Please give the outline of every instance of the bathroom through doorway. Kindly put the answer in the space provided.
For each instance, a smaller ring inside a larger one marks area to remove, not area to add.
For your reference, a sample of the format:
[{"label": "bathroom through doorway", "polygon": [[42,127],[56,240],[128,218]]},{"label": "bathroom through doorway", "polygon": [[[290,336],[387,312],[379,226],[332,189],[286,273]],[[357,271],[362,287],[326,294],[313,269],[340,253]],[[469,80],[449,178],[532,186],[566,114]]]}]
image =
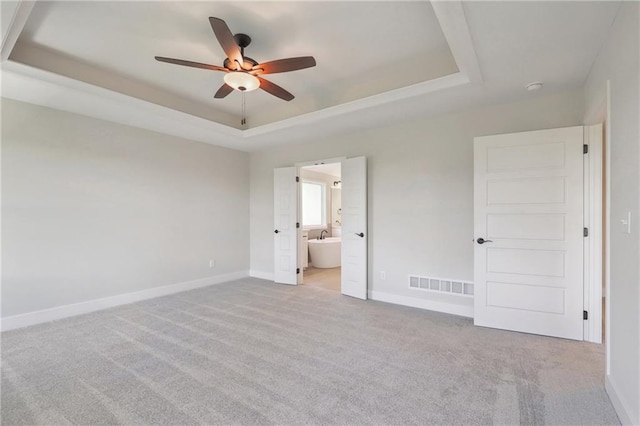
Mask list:
[{"label": "bathroom through doorway", "polygon": [[302,230],[299,243],[302,274],[302,284],[341,293],[342,230],[342,174],[340,161],[330,163],[309,165],[300,167],[300,191],[299,216],[301,220]]}]

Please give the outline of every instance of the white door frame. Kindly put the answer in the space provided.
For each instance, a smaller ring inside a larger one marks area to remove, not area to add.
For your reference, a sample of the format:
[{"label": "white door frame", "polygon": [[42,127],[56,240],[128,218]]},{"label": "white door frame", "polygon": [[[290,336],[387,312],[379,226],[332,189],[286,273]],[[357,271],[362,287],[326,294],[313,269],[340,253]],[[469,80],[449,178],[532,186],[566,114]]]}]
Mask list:
[{"label": "white door frame", "polygon": [[604,262],[605,272],[604,276],[605,282],[605,337],[606,343],[605,347],[606,359],[606,377],[610,376],[611,372],[610,347],[610,338],[611,334],[610,323],[611,314],[610,295],[610,260],[611,246],[610,242],[611,228],[611,200],[610,196],[611,192],[611,164],[610,160],[611,156],[611,125],[610,80],[606,81],[604,102],[605,118],[605,124],[604,141],[606,153],[605,156],[605,208],[604,212],[605,216],[605,251]]},{"label": "white door frame", "polygon": [[325,159],[310,161],[302,162],[298,162],[294,164],[294,166],[298,167],[298,171],[301,167],[309,166],[326,164],[335,163],[342,163],[340,162],[348,157],[335,157],[333,158]]},{"label": "white door frame", "polygon": [[[605,342],[606,364],[606,375],[610,376],[610,316],[611,312],[610,299],[610,246],[611,224],[610,216],[611,200],[610,201],[611,188],[610,184],[611,180],[610,172],[611,168],[610,158],[611,132],[610,79],[603,86],[599,95],[599,101],[595,103],[593,108],[585,114],[585,125],[600,124],[604,122],[604,142],[600,139],[601,146],[604,145],[604,151],[601,147],[600,155],[604,155],[604,177],[601,172],[601,178],[604,178],[604,189],[605,193],[604,202],[604,206],[600,205],[600,214],[604,214],[604,235],[604,239],[600,235],[600,246],[604,248],[604,253],[602,265],[604,269],[605,311],[604,315],[605,319]],[[602,312],[600,303],[600,308],[594,315],[590,315],[590,320],[597,321],[602,325]],[[596,300],[597,294],[591,294],[592,300]],[[598,164],[602,164],[602,159],[600,159]]]},{"label": "white door frame", "polygon": [[602,343],[602,282],[603,260],[603,231],[602,227],[603,213],[602,191],[603,187],[603,149],[602,124],[584,126],[584,144],[588,146],[588,152],[584,159],[584,225],[588,230],[588,236],[585,240],[584,249],[584,310],[588,312],[588,319],[584,322],[583,340],[595,343]]}]

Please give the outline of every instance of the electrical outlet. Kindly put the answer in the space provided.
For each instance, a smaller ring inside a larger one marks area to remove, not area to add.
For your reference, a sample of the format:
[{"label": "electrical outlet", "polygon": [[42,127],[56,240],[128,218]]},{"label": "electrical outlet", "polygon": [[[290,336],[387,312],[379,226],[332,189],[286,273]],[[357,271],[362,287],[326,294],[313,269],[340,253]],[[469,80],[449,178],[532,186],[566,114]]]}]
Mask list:
[{"label": "electrical outlet", "polygon": [[212,269],[215,267],[215,260],[211,259],[209,263],[209,268]]},{"label": "electrical outlet", "polygon": [[380,274],[380,279],[382,280],[386,280],[386,273],[385,271],[381,271]]}]

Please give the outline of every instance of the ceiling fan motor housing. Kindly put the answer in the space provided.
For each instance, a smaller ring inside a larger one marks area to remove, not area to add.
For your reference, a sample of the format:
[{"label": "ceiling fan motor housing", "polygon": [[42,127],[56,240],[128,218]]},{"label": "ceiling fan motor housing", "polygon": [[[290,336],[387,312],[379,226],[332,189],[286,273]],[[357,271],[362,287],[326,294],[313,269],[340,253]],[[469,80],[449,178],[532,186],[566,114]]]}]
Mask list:
[{"label": "ceiling fan motor housing", "polygon": [[[244,64],[242,64],[242,68],[246,69],[254,66],[259,63],[251,58],[249,58],[244,56],[244,49],[251,44],[252,39],[249,35],[242,33],[236,33],[233,37],[241,51],[241,54],[244,60]],[[224,62],[224,66],[228,68],[227,63],[228,65],[228,57]]]},{"label": "ceiling fan motor housing", "polygon": [[[243,68],[248,69],[250,69],[255,66],[258,65],[258,62],[251,58],[244,56],[243,57],[244,61]],[[231,61],[227,58],[224,59],[223,65],[225,68],[230,69],[229,65]]]}]

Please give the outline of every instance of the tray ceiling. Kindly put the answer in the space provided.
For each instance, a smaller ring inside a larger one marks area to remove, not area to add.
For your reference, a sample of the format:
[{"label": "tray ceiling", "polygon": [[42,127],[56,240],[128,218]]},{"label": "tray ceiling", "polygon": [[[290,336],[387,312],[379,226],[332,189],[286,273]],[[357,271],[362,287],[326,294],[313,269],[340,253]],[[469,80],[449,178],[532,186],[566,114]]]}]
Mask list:
[{"label": "tray ceiling", "polygon": [[153,59],[156,55],[222,65],[225,55],[216,40],[208,21],[209,16],[221,17],[234,33],[247,33],[253,40],[244,53],[260,62],[288,57],[314,55],[318,64],[314,68],[265,76],[297,97],[288,103],[259,90],[245,94],[249,127],[256,127],[455,73],[458,69],[430,2],[86,2],[48,1],[36,3],[9,59],[132,96],[199,117],[240,129],[242,94],[236,91],[224,99],[214,99],[213,95],[222,84],[224,73],[160,63]]}]

